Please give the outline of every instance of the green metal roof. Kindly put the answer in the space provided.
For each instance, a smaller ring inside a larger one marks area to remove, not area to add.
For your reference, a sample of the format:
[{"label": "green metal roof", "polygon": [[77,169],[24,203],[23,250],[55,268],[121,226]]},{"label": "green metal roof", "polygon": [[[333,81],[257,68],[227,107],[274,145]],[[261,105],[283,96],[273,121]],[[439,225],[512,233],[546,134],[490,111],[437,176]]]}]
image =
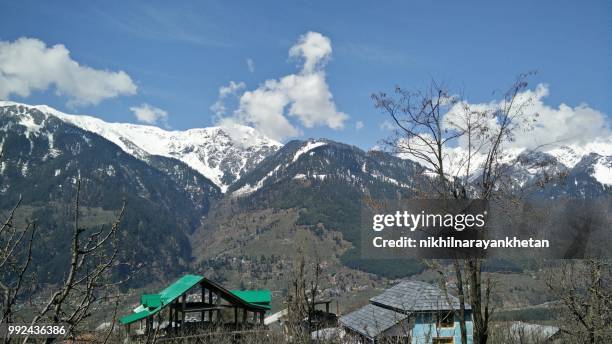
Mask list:
[{"label": "green metal roof", "polygon": [[160,294],[142,294],[140,300],[142,306],[148,308],[156,308],[162,306],[162,299]]},{"label": "green metal roof", "polygon": [[170,303],[196,285],[205,277],[197,275],[185,275],[159,293],[161,296],[162,302],[162,306]]},{"label": "green metal roof", "polygon": [[[188,291],[202,281],[205,277],[197,275],[185,275],[157,294],[143,294],[141,297],[141,305],[135,309],[133,313],[123,317],[119,320],[121,324],[126,325],[143,319],[156,314],[162,309]],[[221,286],[211,281],[206,280],[204,285],[213,286],[229,299],[236,298],[235,302],[243,303],[261,309],[271,309],[271,294],[269,290],[236,290],[228,291]]]},{"label": "green metal roof", "polygon": [[244,301],[248,303],[257,305],[262,306],[268,309],[271,309],[271,292],[268,290],[231,290],[230,292]]},{"label": "green metal roof", "polygon": [[121,318],[120,321],[121,324],[126,325],[143,319],[151,315],[153,315],[159,311],[159,309],[158,308],[155,312],[151,312],[147,310],[146,310],[139,312],[130,314]]},{"label": "green metal roof", "polygon": [[142,305],[138,307],[136,312],[123,317],[120,319],[120,323],[124,325],[129,324],[155,314],[200,282],[204,277],[196,275],[185,275],[163,290],[158,294],[146,294],[142,295],[141,300]]}]

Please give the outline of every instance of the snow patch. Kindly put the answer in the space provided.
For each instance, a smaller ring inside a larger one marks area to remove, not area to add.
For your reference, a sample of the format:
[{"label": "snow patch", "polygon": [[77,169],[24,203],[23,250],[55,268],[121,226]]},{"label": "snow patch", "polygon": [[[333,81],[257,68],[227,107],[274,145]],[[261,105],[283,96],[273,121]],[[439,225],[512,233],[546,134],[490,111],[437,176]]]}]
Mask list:
[{"label": "snow patch", "polygon": [[560,162],[569,168],[573,168],[584,157],[594,152],[603,156],[612,156],[612,140],[602,140],[598,140],[581,145],[570,145],[558,147],[548,150],[544,150],[545,152],[554,156]]},{"label": "snow patch", "polygon": [[61,153],[61,151],[60,150],[55,148],[54,143],[54,137],[52,133],[48,132],[47,131],[46,135],[48,139],[49,147],[49,156],[53,157],[51,158],[55,158],[58,157]]},{"label": "snow patch", "polygon": [[271,171],[267,174],[253,186],[249,184],[247,184],[232,193],[232,195],[237,196],[242,196],[250,194],[256,191],[261,188],[266,180],[273,175],[280,169],[281,165],[278,165]]},{"label": "snow patch", "polygon": [[372,172],[370,175],[379,180],[383,182],[388,183],[404,188],[410,188],[410,185],[400,182],[397,180],[393,178],[384,175],[376,171]]},{"label": "snow patch", "polygon": [[19,124],[25,127],[26,131],[26,135],[29,139],[30,138],[34,135],[38,135],[40,131],[43,126],[43,124],[36,124],[34,121],[33,117],[26,115],[27,116],[22,116],[20,121]]},{"label": "snow patch", "polygon": [[293,163],[297,161],[301,155],[302,155],[310,151],[315,148],[323,146],[327,144],[326,142],[318,142],[314,141],[316,142],[309,142],[298,150],[295,154],[292,161]]},{"label": "snow patch", "polygon": [[297,174],[292,178],[295,180],[302,180],[307,179],[307,176],[304,174]]},{"label": "snow patch", "polygon": [[602,157],[597,160],[593,167],[592,177],[602,184],[607,185],[612,185],[612,157]]}]

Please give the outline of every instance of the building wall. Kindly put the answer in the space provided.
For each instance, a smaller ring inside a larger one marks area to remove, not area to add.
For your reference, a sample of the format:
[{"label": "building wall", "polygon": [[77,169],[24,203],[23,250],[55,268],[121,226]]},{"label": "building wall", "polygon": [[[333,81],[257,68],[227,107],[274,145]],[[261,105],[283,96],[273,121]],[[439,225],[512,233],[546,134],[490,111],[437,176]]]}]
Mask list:
[{"label": "building wall", "polygon": [[[433,342],[433,338],[440,337],[450,337],[454,338],[454,344],[461,344],[461,335],[459,317],[455,314],[454,321],[454,326],[451,328],[436,328],[436,318],[434,313],[419,313],[416,317],[414,327],[412,333],[412,344],[430,344]],[[471,312],[466,311],[466,326],[468,338],[468,343],[473,343],[473,328]]]}]

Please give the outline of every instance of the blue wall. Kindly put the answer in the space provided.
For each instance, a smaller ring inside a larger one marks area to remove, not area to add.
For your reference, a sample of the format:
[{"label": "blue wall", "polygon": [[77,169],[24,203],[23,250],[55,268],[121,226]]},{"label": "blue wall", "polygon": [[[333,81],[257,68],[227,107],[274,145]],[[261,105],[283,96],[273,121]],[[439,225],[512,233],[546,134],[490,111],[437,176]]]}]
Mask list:
[{"label": "blue wall", "polygon": [[[453,328],[444,328],[436,329],[436,320],[435,313],[419,313],[415,320],[415,325],[412,334],[412,344],[431,344],[433,340],[432,339],[436,337],[453,337],[455,344],[461,344],[461,335],[459,319],[456,313],[454,318],[455,322]],[[471,319],[471,312],[466,311],[466,326],[468,338],[468,343],[473,343],[473,325]]]}]

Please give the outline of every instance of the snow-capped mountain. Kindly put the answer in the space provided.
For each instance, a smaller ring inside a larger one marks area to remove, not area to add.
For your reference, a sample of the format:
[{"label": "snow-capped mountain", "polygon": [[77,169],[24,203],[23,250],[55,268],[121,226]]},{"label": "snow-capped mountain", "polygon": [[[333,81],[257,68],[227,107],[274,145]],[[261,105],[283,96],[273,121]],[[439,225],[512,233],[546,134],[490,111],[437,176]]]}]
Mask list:
[{"label": "snow-capped mountain", "polygon": [[[612,138],[607,139],[597,139],[587,143],[550,146],[545,146],[536,150],[531,150],[513,147],[505,149],[499,158],[498,163],[508,169],[504,174],[515,184],[519,187],[526,185],[546,175],[550,177],[567,173],[578,166],[586,158],[592,166],[586,169],[585,173],[596,182],[608,187],[612,185],[612,167],[609,163],[612,159]],[[444,163],[445,169],[448,174],[449,178],[465,176],[467,163],[467,151],[459,147],[448,148]],[[485,154],[473,154],[470,163],[470,180],[475,181],[480,177],[481,170],[486,158]],[[397,154],[401,158],[414,161],[428,167],[430,166],[422,160],[417,159],[405,154]],[[586,168],[584,163],[579,168]],[[431,174],[434,172],[425,172]]]},{"label": "snow-capped mountain", "polygon": [[593,165],[593,170],[591,176],[603,184],[608,185],[612,185],[612,156],[599,156],[596,161]]},{"label": "snow-capped mountain", "polygon": [[[381,151],[371,151],[367,152],[355,147],[325,139],[313,139],[306,141],[291,141],[278,151],[262,161],[255,169],[247,173],[229,188],[232,197],[249,197],[257,193],[264,193],[275,189],[296,190],[291,185],[323,185],[327,188],[342,183],[364,194],[383,193],[393,190],[406,193],[419,192],[427,192],[428,182],[424,179],[432,175],[429,171],[410,159],[403,159]],[[588,147],[583,146],[577,147],[566,146],[544,152],[540,151],[514,150],[508,152],[503,158],[504,177],[499,182],[519,193],[537,196],[554,197],[565,195],[584,198],[607,194],[612,190],[612,155],[602,155],[590,150],[595,149],[602,154],[612,150],[612,145],[597,142]],[[478,183],[478,173],[474,166],[473,182]]]},{"label": "snow-capped mountain", "polygon": [[[280,170],[298,162],[307,152],[310,156],[317,150],[331,143],[338,144],[327,140],[312,140],[304,142],[302,148],[297,148],[292,157],[281,165],[275,166],[257,181],[252,180],[254,176],[249,174],[267,157],[278,151],[283,145],[259,133],[255,129],[244,126],[234,126],[230,130],[220,127],[199,128],[182,131],[170,131],[153,126],[124,123],[109,123],[95,117],[65,114],[45,105],[29,105],[0,101],[0,107],[15,105],[37,110],[83,129],[97,134],[118,145],[122,150],[148,163],[152,163],[152,156],[166,157],[180,160],[210,180],[225,193],[231,185],[234,194],[247,194],[258,189]],[[511,175],[517,185],[522,186],[532,182],[544,173],[555,174],[568,173],[579,165],[584,170],[581,176],[588,176],[595,182],[607,187],[612,186],[612,139],[595,141],[585,144],[550,147],[541,151],[529,151],[509,148],[501,161],[512,169]],[[447,162],[446,166],[452,167],[456,161],[461,161],[461,149],[455,149],[450,156],[455,160]],[[24,117],[21,123],[35,133],[38,129],[37,125]],[[479,164],[479,157],[475,155],[472,170]],[[590,164],[579,164],[588,156]],[[379,175],[384,176],[389,172],[381,171]],[[303,178],[300,173],[294,178]]]},{"label": "snow-capped mountain", "polygon": [[510,170],[508,174],[518,186],[551,181],[556,185],[555,181],[561,178],[565,179],[572,178],[573,187],[577,186],[581,179],[584,187],[588,183],[599,189],[610,189],[612,185],[612,143],[599,140],[583,145],[566,145],[540,151],[532,151],[524,150],[510,157],[504,162]]},{"label": "snow-capped mountain", "polygon": [[[66,114],[45,105],[39,105],[33,106],[4,101],[0,103],[0,107],[6,106],[17,105],[38,110],[46,114],[51,115],[83,129],[97,134],[118,145],[124,151],[146,162],[152,155],[174,158],[183,162],[216,184],[223,192],[244,173],[252,169],[263,159],[280,148],[282,144],[259,133],[254,129],[246,126],[233,126],[230,133],[227,129],[219,127],[199,128],[182,131],[169,131],[153,126],[124,123],[109,123],[97,118],[89,116]],[[36,125],[29,125],[25,117],[22,124],[36,131]]]},{"label": "snow-capped mountain", "polygon": [[136,265],[154,262],[151,268],[160,273],[173,273],[185,266],[192,256],[188,236],[199,225],[202,217],[206,216],[212,204],[223,196],[216,185],[183,162],[173,158],[150,155],[148,163],[131,155],[112,142],[97,134],[66,122],[58,117],[34,108],[18,105],[0,106],[0,210],[11,209],[21,200],[19,215],[36,222],[41,229],[36,234],[40,243],[33,254],[45,257],[34,266],[39,281],[56,284],[58,276],[63,276],[67,255],[71,251],[67,248],[72,232],[71,216],[77,182],[80,186],[81,226],[88,229],[96,229],[112,220],[125,201],[125,212],[121,222],[122,233],[118,240],[122,248],[120,260]]},{"label": "snow-capped mountain", "polygon": [[358,191],[366,194],[399,190],[406,192],[412,192],[417,186],[422,168],[414,162],[395,157],[387,153],[376,151],[366,152],[356,147],[326,139],[313,139],[305,141],[291,141],[278,151],[266,159],[255,169],[247,173],[230,187],[233,196],[242,197],[250,195],[260,190],[273,188],[277,185],[289,183],[295,183],[302,185],[324,184],[328,186],[335,184],[345,184]]}]

